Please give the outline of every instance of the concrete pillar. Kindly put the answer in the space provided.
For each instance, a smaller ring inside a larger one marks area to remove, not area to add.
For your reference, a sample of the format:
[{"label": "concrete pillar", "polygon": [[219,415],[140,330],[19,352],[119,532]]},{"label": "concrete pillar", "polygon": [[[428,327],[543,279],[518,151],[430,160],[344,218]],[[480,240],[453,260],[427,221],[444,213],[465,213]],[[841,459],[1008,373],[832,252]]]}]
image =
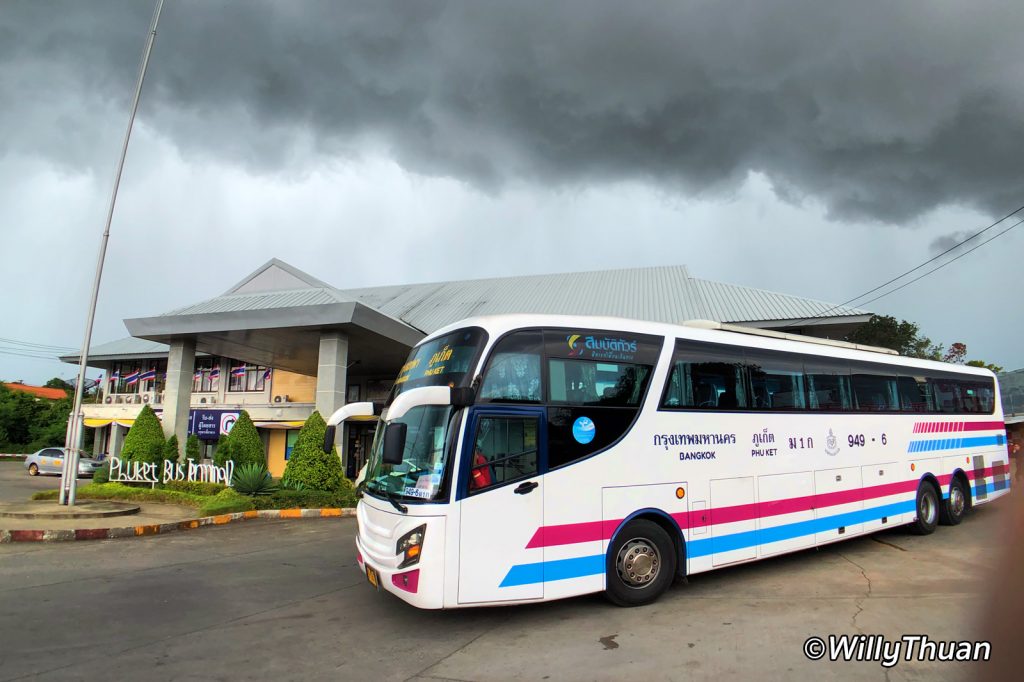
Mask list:
[{"label": "concrete pillar", "polygon": [[165,437],[169,438],[172,433],[177,436],[182,451],[186,442],[195,360],[195,339],[174,340],[170,345],[167,369],[167,379],[164,398],[162,424]]},{"label": "concrete pillar", "polygon": [[124,440],[124,436],[126,435],[126,429],[113,422],[109,427],[111,429],[110,444],[108,456],[120,456]]},{"label": "concrete pillar", "polygon": [[316,409],[325,420],[335,411],[345,404],[346,394],[348,356],[348,340],[346,335],[337,331],[323,331],[320,336],[316,394]]},{"label": "concrete pillar", "polygon": [[94,458],[103,453],[106,440],[107,431],[112,425],[112,424],[105,427],[99,427],[94,430],[94,439],[93,456]]}]

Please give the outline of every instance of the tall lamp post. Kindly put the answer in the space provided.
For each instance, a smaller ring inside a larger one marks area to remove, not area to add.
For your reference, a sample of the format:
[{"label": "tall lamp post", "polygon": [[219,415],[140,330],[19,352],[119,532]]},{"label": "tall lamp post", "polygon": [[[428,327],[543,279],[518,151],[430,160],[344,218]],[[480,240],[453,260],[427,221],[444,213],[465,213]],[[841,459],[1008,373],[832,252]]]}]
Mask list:
[{"label": "tall lamp post", "polygon": [[151,52],[155,41],[157,27],[164,0],[156,0],[154,11],[140,67],[126,132],[124,138],[111,195],[98,257],[83,343],[81,348],[78,378],[75,388],[75,398],[66,437],[65,453],[59,497],[59,504],[75,505],[75,500],[79,454],[83,434],[84,416],[82,409],[86,370],[98,296],[113,214],[131,133]]}]

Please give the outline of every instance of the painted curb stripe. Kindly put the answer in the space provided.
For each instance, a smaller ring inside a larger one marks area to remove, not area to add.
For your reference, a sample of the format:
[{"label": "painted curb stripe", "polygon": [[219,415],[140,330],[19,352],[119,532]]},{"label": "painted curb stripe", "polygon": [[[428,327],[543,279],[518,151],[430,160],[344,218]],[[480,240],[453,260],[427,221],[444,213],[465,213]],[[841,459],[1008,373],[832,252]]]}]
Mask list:
[{"label": "painted curb stripe", "polygon": [[[730,523],[859,502],[867,502],[874,499],[916,491],[920,479],[906,481],[809,496],[711,509],[703,512],[682,512],[670,515],[683,530],[696,526]],[[526,546],[527,549],[572,544],[610,539],[624,519],[544,526],[537,530]],[[1008,464],[999,464],[987,468],[981,473],[986,477],[1008,473]],[[941,486],[948,486],[952,473],[938,477]],[[975,479],[977,473],[973,470],[963,470],[969,480]],[[708,523],[700,522],[698,516],[702,513],[710,515]]]},{"label": "painted curb stripe", "polygon": [[51,530],[0,530],[0,543],[17,542],[27,542],[90,540],[156,535],[178,530],[188,530],[211,525],[222,525],[230,522],[258,518],[322,518],[353,517],[357,514],[355,508],[323,508],[317,509],[271,510],[254,510],[161,524],[148,524],[135,526],[111,528]]}]

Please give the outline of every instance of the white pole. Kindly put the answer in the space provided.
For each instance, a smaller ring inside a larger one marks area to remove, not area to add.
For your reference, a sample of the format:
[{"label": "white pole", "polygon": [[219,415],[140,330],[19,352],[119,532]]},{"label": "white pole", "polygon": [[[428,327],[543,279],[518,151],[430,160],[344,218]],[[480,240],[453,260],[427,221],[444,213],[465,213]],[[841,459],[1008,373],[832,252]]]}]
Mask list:
[{"label": "white pole", "polygon": [[75,391],[75,400],[65,446],[66,450],[59,499],[60,504],[74,505],[77,480],[78,448],[83,426],[82,405],[86,371],[97,302],[113,214],[131,133],[151,52],[155,41],[157,27],[164,0],[156,0],[155,7],[131,105],[130,114],[118,164],[99,252],[83,343],[80,355],[80,366]]}]

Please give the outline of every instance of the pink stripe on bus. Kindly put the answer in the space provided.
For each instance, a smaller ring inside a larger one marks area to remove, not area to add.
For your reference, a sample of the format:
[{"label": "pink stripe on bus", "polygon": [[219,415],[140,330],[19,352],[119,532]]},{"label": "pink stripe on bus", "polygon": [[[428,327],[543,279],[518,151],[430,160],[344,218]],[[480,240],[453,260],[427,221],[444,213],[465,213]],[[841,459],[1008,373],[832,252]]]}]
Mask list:
[{"label": "pink stripe on bus", "polygon": [[[679,524],[681,529],[750,520],[852,503],[911,492],[917,489],[919,480],[910,480],[836,492],[742,505],[709,509],[702,512],[681,512],[669,515]],[[605,520],[539,527],[525,548],[529,549],[610,539],[624,519]],[[972,469],[963,469],[969,480],[1008,473],[1008,464],[1001,463],[978,472],[980,476]],[[952,474],[937,476],[940,486],[946,487],[952,478]],[[708,514],[711,521],[703,524],[696,515],[701,513]]]}]

